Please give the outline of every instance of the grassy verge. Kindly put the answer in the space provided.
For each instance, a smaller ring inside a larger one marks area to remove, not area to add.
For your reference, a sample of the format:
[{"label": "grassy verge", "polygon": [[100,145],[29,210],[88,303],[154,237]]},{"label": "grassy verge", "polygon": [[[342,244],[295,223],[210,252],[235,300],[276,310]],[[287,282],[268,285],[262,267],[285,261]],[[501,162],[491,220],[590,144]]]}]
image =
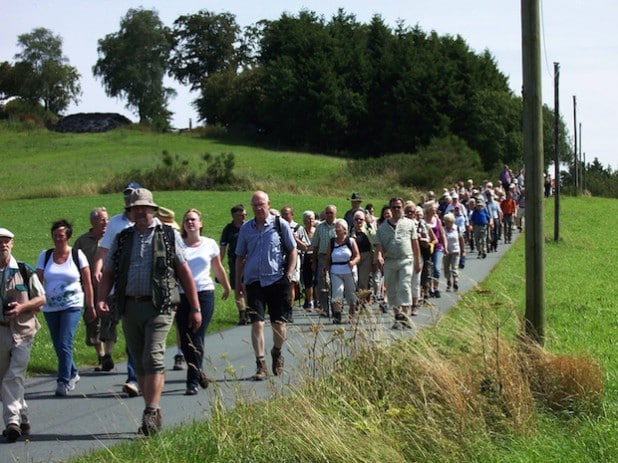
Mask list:
[{"label": "grassy verge", "polygon": [[[236,408],[226,411],[215,401],[212,405],[212,419],[186,428],[169,430],[157,437],[109,450],[117,461],[139,461],[146,455],[154,461],[265,461],[324,462],[380,461],[489,462],[617,461],[618,402],[615,377],[618,365],[613,351],[617,337],[613,315],[618,289],[594,277],[618,256],[615,248],[599,250],[594,243],[601,243],[612,226],[617,203],[610,200],[571,198],[564,201],[561,242],[546,242],[547,350],[523,356],[516,337],[523,313],[524,285],[524,239],[517,241],[487,281],[464,297],[460,304],[434,328],[411,341],[387,348],[379,344],[363,345],[356,360],[341,357],[332,375],[320,381],[312,381],[284,396],[257,405],[239,398]],[[109,461],[110,452],[90,455],[74,461]],[[598,393],[604,379],[605,389],[602,397]],[[550,202],[546,217],[552,217]]]}]

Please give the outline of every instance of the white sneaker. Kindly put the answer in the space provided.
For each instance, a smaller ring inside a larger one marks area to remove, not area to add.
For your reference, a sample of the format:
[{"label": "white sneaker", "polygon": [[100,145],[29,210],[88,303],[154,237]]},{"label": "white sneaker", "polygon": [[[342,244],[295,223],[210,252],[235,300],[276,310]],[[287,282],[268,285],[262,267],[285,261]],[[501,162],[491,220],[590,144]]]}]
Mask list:
[{"label": "white sneaker", "polygon": [[75,389],[77,382],[81,379],[78,373],[76,373],[76,375],[70,379],[67,386],[69,392]]}]

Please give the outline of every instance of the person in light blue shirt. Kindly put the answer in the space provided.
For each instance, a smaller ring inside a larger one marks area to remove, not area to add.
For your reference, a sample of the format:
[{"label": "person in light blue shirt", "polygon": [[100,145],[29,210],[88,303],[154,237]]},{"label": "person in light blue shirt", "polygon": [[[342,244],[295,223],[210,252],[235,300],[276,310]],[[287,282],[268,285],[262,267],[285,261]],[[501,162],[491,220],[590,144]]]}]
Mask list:
[{"label": "person in light blue shirt", "polygon": [[264,334],[265,314],[267,309],[273,331],[272,368],[275,375],[281,375],[283,371],[283,358],[281,350],[286,337],[286,322],[291,309],[290,296],[290,284],[296,266],[297,254],[296,243],[288,222],[282,218],[273,216],[270,211],[270,199],[264,191],[256,191],[250,200],[255,217],[244,223],[239,232],[236,248],[236,280],[235,289],[237,298],[246,297],[252,328],[252,343],[256,358],[257,370],[253,380],[264,380],[268,375],[265,359],[265,343]]}]

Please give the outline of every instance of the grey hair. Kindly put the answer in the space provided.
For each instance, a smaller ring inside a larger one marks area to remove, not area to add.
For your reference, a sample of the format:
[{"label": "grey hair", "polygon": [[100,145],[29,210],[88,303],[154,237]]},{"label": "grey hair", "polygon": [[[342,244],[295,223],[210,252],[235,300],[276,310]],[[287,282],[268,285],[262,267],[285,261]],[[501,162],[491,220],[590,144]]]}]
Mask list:
[{"label": "grey hair", "polygon": [[307,210],[302,213],[303,221],[307,220],[309,217],[313,217],[315,220],[315,215],[314,211],[310,210]]},{"label": "grey hair", "polygon": [[344,219],[336,219],[334,223],[335,227],[336,226],[339,224],[341,224],[346,231],[347,233],[348,229],[348,224],[346,220]]},{"label": "grey hair", "polygon": [[107,209],[104,207],[95,207],[90,213],[90,219],[91,221],[95,219],[97,217],[103,212],[107,212]]}]

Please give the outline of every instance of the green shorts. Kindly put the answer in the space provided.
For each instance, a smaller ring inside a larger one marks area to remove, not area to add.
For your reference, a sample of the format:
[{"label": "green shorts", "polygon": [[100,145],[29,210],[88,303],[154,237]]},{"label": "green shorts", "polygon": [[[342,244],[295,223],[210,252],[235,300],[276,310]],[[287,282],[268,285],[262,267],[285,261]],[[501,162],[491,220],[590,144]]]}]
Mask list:
[{"label": "green shorts", "polygon": [[165,353],[167,336],[174,320],[174,314],[161,314],[151,301],[141,302],[135,302],[127,300],[124,312],[122,316],[122,323],[126,344],[133,358],[135,370],[138,376],[161,373],[165,371],[164,357]]}]

